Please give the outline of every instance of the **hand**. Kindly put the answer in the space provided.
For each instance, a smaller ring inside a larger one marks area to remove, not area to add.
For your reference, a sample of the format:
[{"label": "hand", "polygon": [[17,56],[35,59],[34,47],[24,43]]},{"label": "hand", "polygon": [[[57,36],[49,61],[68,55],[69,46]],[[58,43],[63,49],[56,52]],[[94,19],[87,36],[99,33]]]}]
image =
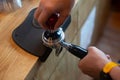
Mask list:
[{"label": "hand", "polygon": [[51,15],[55,13],[59,13],[60,14],[59,18],[54,27],[54,30],[58,28],[58,26],[59,28],[61,24],[62,24],[69,14],[74,4],[75,0],[41,0],[39,6],[35,12],[34,16],[36,20],[37,20],[41,27],[45,29],[49,29],[49,26],[46,25],[46,23],[48,19]]},{"label": "hand", "polygon": [[89,47],[88,50],[88,55],[85,55],[87,56],[83,58],[79,63],[79,68],[81,69],[83,73],[88,74],[88,75],[97,79],[98,79],[100,74],[99,74],[101,70],[102,70],[106,63],[110,62],[111,60],[110,56],[106,55],[101,51],[95,47]]}]

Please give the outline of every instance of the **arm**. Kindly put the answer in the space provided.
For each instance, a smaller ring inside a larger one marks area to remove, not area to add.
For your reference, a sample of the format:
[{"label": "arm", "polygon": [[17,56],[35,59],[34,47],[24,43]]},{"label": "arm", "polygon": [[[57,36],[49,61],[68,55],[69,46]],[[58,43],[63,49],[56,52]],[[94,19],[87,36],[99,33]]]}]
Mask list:
[{"label": "arm", "polygon": [[114,67],[110,72],[111,73],[109,73],[113,80],[120,80],[120,67],[118,66]]},{"label": "arm", "polygon": [[[79,68],[86,74],[88,74],[88,75],[97,79],[101,78],[100,77],[100,73],[105,65],[109,62],[111,61],[110,56],[106,56],[103,52],[98,49],[94,47],[89,47],[88,50],[88,55],[81,60],[79,64]],[[111,73],[109,73],[112,78],[112,79],[117,80],[119,80],[120,79],[119,75],[120,71],[120,68],[119,67],[115,67],[109,72]]]},{"label": "arm", "polygon": [[60,15],[58,21],[57,21],[55,26],[54,29],[57,29],[64,21],[69,14],[75,2],[75,0],[48,0],[50,1],[46,0],[41,0],[39,6],[36,11],[34,15],[35,18],[41,26],[41,27],[45,29],[49,29],[47,25],[46,26],[46,22],[51,15],[55,13],[59,13]]}]

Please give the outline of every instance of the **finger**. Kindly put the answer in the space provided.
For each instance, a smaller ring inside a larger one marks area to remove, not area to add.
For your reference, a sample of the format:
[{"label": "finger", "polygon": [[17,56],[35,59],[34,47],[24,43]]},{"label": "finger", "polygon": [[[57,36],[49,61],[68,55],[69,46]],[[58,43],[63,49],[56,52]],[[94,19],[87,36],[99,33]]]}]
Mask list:
[{"label": "finger", "polygon": [[46,22],[52,13],[51,11],[47,10],[43,10],[39,16],[38,21],[39,23],[43,29],[47,29],[48,31],[49,28],[50,27],[46,25]]},{"label": "finger", "polygon": [[58,20],[55,25],[54,30],[58,29],[64,22],[65,21],[69,14],[60,13],[59,19]]},{"label": "finger", "polygon": [[107,54],[106,57],[110,60],[112,60],[110,56],[110,55]]},{"label": "finger", "polygon": [[42,10],[39,6],[35,11],[34,16],[34,17],[37,21]]}]

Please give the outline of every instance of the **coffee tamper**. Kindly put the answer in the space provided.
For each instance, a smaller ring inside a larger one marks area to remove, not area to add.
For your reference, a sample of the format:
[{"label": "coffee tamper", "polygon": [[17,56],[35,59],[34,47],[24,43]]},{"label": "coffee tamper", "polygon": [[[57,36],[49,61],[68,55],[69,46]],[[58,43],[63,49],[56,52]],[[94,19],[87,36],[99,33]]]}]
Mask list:
[{"label": "coffee tamper", "polygon": [[[44,45],[48,46],[46,47],[51,47],[52,49],[56,49],[56,54],[59,55],[62,49],[63,48],[64,48],[77,57],[81,59],[85,57],[87,55],[88,51],[87,50],[82,48],[82,47],[69,43],[65,42],[65,35],[62,29],[63,28],[57,28],[59,29],[52,31],[54,30],[50,31],[52,30],[47,30],[43,32],[42,37],[42,38]],[[58,16],[54,14],[55,15],[53,15],[49,18],[47,23],[49,26],[53,26],[53,28],[58,18]]]}]

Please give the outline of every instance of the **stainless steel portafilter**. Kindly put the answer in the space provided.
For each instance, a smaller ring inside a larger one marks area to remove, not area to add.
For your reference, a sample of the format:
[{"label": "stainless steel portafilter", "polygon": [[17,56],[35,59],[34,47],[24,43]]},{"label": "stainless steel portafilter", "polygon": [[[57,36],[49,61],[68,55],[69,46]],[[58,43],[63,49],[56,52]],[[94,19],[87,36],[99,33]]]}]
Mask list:
[{"label": "stainless steel portafilter", "polygon": [[[56,30],[52,30],[52,29],[54,26],[57,20],[55,19],[59,19],[57,17],[57,15],[53,14],[55,15],[51,15],[55,17],[51,17],[48,21],[47,24],[49,24],[50,28],[50,30],[47,30],[43,32],[42,37],[43,42],[46,46],[51,48],[56,49],[56,54],[59,55],[63,47],[65,48],[71,53],[79,58],[81,58],[81,59],[85,57],[87,54],[88,53],[86,49],[84,49],[79,46],[69,43],[65,42],[65,35],[62,29],[63,28],[59,28]],[[53,21],[50,21],[51,20]]]}]

